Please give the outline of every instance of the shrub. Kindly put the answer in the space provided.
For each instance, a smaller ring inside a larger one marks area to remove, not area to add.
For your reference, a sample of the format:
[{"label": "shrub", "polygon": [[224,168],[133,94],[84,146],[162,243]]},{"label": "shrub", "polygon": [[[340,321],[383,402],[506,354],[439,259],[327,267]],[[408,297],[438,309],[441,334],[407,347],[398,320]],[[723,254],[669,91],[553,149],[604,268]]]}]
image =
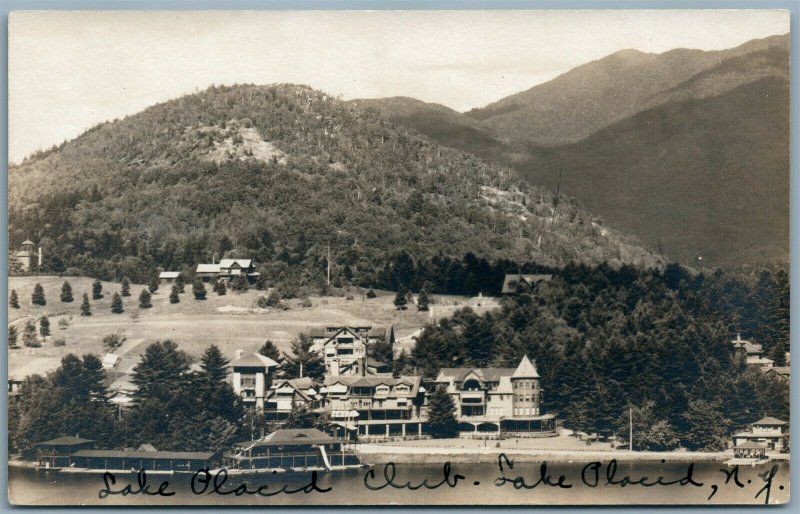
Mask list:
[{"label": "shrub", "polygon": [[301,303],[301,307],[305,308],[309,308],[313,306],[312,302],[309,297],[308,299],[307,297],[303,299]]},{"label": "shrub", "polygon": [[61,347],[66,346],[66,339],[64,338],[60,338],[58,339],[57,339],[53,342],[53,346],[57,347]]},{"label": "shrub", "polygon": [[366,296],[368,299],[372,299],[377,297],[377,295],[373,289],[371,287],[366,294]]},{"label": "shrub", "polygon": [[113,351],[122,346],[126,340],[126,337],[120,333],[114,333],[105,336],[102,341],[105,348],[109,351]]}]

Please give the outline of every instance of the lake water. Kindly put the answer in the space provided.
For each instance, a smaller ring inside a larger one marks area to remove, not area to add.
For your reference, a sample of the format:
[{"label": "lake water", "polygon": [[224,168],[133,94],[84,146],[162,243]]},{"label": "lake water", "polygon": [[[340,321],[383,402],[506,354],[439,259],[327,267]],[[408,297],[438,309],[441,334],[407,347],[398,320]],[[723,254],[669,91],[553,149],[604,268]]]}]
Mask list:
[{"label": "lake water", "polygon": [[[43,505],[337,505],[436,505],[493,505],[670,504],[764,504],[766,491],[756,498],[757,493],[766,485],[770,471],[776,466],[771,482],[770,503],[784,503],[789,499],[789,462],[738,468],[739,487],[732,477],[726,485],[726,472],[733,471],[716,462],[695,463],[691,479],[701,485],[656,485],[649,487],[618,483],[627,477],[635,481],[647,476],[650,483],[663,476],[662,482],[677,481],[687,476],[688,463],[619,463],[613,477],[614,484],[608,485],[607,461],[599,469],[591,468],[585,472],[586,483],[581,479],[586,463],[565,463],[547,464],[546,473],[554,485],[564,475],[563,485],[572,485],[566,488],[541,483],[530,489],[523,487],[517,477],[523,477],[527,486],[534,485],[542,476],[541,463],[517,463],[501,472],[498,464],[453,464],[449,474],[451,484],[456,473],[462,476],[453,488],[445,484],[433,490],[386,487],[373,491],[365,485],[365,475],[374,469],[375,477],[367,476],[367,481],[373,488],[386,484],[384,464],[362,469],[318,474],[317,487],[331,491],[288,494],[282,492],[272,497],[213,493],[210,486],[203,494],[192,493],[192,475],[161,476],[148,474],[146,481],[154,493],[163,481],[168,481],[165,491],[176,493],[172,496],[110,495],[101,500],[97,493],[105,487],[102,475],[78,475],[31,469],[9,468],[9,497],[13,503]],[[251,491],[266,484],[265,493],[286,489],[299,489],[309,484],[311,473],[230,477],[221,487],[219,491],[232,491],[246,482]],[[427,479],[429,484],[440,483],[444,478],[443,465],[397,464],[393,483],[400,485],[410,481],[415,485]],[[136,474],[117,476],[112,490],[119,491],[128,483],[139,489]],[[497,478],[509,479],[502,485],[497,485]],[[590,487],[598,476],[600,481],[596,487]],[[194,486],[201,491],[199,481]]]}]

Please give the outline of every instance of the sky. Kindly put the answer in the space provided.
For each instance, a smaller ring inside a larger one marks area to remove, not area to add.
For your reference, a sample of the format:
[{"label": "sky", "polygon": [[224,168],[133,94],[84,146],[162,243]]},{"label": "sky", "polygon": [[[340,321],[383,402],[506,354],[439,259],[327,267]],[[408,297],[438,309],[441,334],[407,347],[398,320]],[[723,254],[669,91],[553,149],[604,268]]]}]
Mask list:
[{"label": "sky", "polygon": [[324,11],[138,12],[111,11],[93,12],[12,12],[9,23],[9,160],[18,162],[31,153],[74,138],[98,123],[131,115],[153,104],[205,89],[212,84],[256,83],[301,83],[346,99],[407,96],[467,111],[550,80],[574,67],[628,48],[656,54],[680,47],[715,50],[733,47],[752,39],[789,32],[788,11],[728,10],[722,11],[386,11],[359,12]]}]

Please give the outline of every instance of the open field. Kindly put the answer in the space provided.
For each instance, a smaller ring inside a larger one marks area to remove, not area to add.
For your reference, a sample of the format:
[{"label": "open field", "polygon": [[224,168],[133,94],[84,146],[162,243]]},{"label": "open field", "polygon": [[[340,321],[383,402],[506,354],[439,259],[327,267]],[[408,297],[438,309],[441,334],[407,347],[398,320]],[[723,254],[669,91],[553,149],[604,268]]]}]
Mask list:
[{"label": "open field", "polygon": [[[247,352],[255,351],[269,338],[283,351],[289,352],[289,342],[299,333],[313,326],[350,324],[357,325],[394,325],[397,339],[405,339],[398,347],[409,351],[413,346],[412,336],[431,320],[431,313],[417,312],[413,306],[403,311],[396,310],[393,304],[394,293],[378,292],[378,298],[362,300],[356,293],[351,301],[341,297],[311,297],[312,307],[303,308],[299,299],[284,301],[290,308],[286,310],[257,308],[258,297],[267,293],[253,290],[240,294],[230,292],[222,297],[212,292],[207,284],[208,298],[204,301],[195,300],[188,285],[178,304],[170,304],[168,299],[170,286],[164,284],[152,297],[153,308],[144,309],[138,308],[138,296],[144,286],[131,284],[131,296],[123,299],[125,313],[112,315],[110,306],[113,293],[120,291],[119,283],[103,282],[104,299],[91,300],[92,316],[80,317],[80,306],[83,293],[91,294],[92,279],[84,277],[42,277],[9,277],[9,290],[17,290],[20,309],[9,309],[9,323],[17,326],[20,335],[25,321],[47,315],[51,320],[51,334],[40,348],[22,348],[9,350],[9,374],[20,378],[35,373],[41,374],[58,367],[61,358],[67,354],[104,353],[102,338],[113,333],[122,333],[127,341],[117,353],[123,357],[119,371],[127,372],[134,366],[147,345],[158,340],[171,339],[192,356],[198,357],[209,344],[217,344],[226,356],[233,358],[238,348]],[[436,296],[436,318],[473,302],[469,298]],[[36,282],[42,284],[47,302],[45,306],[30,305],[31,295]],[[70,282],[75,300],[71,303],[61,303],[60,290],[65,279]],[[59,347],[52,345],[56,339],[65,339],[66,345]],[[59,319],[70,320],[66,329],[59,326]],[[481,303],[486,304],[489,300],[482,298]]]}]

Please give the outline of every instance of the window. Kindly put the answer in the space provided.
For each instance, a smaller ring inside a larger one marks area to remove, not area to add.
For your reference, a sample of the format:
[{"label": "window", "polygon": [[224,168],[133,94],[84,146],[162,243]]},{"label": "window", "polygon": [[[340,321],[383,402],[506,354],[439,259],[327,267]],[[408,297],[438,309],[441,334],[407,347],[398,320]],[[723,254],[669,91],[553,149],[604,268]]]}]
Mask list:
[{"label": "window", "polygon": [[251,388],[256,386],[256,376],[252,374],[247,374],[249,375],[241,375],[241,387]]}]

